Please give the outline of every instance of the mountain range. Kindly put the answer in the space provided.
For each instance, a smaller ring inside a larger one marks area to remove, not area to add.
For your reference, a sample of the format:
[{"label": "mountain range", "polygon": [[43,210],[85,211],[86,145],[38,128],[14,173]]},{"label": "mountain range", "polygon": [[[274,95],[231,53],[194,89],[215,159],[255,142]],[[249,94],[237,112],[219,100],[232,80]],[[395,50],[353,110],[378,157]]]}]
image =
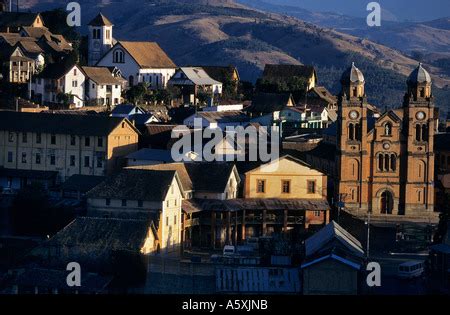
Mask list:
[{"label": "mountain range", "polygon": [[[418,60],[399,50],[350,33],[302,20],[296,17],[267,10],[256,9],[230,0],[142,0],[104,0],[100,1],[88,0],[80,0],[82,11],[82,22],[84,26],[100,11],[114,23],[114,37],[120,39],[157,41],[178,65],[213,65],[234,64],[238,67],[242,80],[255,81],[266,63],[312,64],[317,68],[320,82],[336,93],[339,88],[339,77],[342,72],[353,60],[365,74],[369,99],[374,105],[390,107],[400,105],[404,93],[406,77],[418,63]],[[434,79],[437,104],[445,104],[445,100],[450,98],[449,79],[445,66],[430,63],[426,65]],[[51,0],[25,0],[22,5],[24,9],[38,11],[66,6],[61,1]],[[444,32],[447,28],[445,21],[435,21],[429,27],[435,28],[437,23]],[[81,28],[80,32],[86,32],[86,28]]]}]

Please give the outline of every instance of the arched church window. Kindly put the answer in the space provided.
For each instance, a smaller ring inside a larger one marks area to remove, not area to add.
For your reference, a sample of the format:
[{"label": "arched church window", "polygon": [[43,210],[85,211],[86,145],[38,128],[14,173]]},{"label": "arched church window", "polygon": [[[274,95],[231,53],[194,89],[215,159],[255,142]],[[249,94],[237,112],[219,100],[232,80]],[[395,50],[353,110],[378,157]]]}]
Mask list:
[{"label": "arched church window", "polygon": [[124,63],[124,52],[122,50],[118,49],[114,51],[113,56],[113,62],[116,63]]},{"label": "arched church window", "polygon": [[397,159],[394,153],[393,155],[392,153],[391,158],[391,169],[392,171],[396,171],[396,161]]},{"label": "arched church window", "polygon": [[378,157],[378,169],[381,171],[383,171],[384,167],[384,156],[383,154],[379,154]]},{"label": "arched church window", "polygon": [[420,140],[425,141],[427,141],[428,137],[428,126],[426,125],[422,125],[422,139]]},{"label": "arched church window", "polygon": [[389,154],[385,154],[384,159],[384,163],[385,163],[384,167],[384,171],[386,171],[386,172],[390,170],[390,158]]},{"label": "arched church window", "polygon": [[417,124],[415,128],[416,128],[416,141],[421,141],[422,131],[422,126],[419,124]]},{"label": "arched church window", "polygon": [[350,123],[348,129],[348,134],[349,140],[354,140],[355,138],[354,136],[355,132],[355,128],[353,123]]},{"label": "arched church window", "polygon": [[361,130],[361,126],[358,122],[356,125],[355,123],[355,138],[357,141],[361,141],[362,135]]},{"label": "arched church window", "polygon": [[391,136],[392,134],[392,125],[390,123],[386,123],[385,126],[385,135],[387,136]]},{"label": "arched church window", "polygon": [[420,97],[423,98],[425,97],[425,90],[426,89],[422,88],[420,90]]},{"label": "arched church window", "polygon": [[357,87],[353,87],[353,97],[357,97]]}]

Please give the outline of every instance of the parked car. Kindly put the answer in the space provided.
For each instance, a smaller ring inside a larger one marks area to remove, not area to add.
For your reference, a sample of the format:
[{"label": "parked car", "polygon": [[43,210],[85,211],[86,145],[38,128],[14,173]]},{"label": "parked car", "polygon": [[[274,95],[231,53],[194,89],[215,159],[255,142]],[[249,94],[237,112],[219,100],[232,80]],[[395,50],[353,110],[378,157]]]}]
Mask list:
[{"label": "parked car", "polygon": [[229,245],[225,245],[227,246],[224,246],[223,252],[223,256],[231,256],[235,255],[236,251],[235,246]]},{"label": "parked car", "polygon": [[416,278],[422,276],[422,275],[424,271],[424,262],[422,261],[410,261],[399,265],[398,270],[398,277],[404,279],[409,279]]}]

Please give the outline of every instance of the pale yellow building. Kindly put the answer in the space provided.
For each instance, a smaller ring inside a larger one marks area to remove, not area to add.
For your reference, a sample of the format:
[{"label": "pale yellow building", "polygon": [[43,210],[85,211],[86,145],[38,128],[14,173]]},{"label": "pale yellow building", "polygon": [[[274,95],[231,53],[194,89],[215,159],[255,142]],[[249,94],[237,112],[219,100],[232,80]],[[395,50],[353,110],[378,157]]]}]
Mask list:
[{"label": "pale yellow building", "polygon": [[182,242],[182,216],[181,207],[184,193],[181,181],[176,171],[145,170],[139,169],[124,169],[119,173],[109,177],[103,182],[90,191],[87,195],[88,211],[88,216],[93,217],[126,219],[154,221],[157,237],[157,247],[152,249],[156,252],[172,252],[178,250]]},{"label": "pale yellow building", "polygon": [[295,198],[306,199],[326,199],[327,193],[327,176],[319,171],[314,169],[305,163],[290,156],[284,156],[274,162],[263,165],[246,173],[245,176],[245,181],[244,198],[272,198],[291,199]]},{"label": "pale yellow building", "polygon": [[[18,189],[29,183],[34,177],[46,177],[50,174],[55,174],[49,184],[57,184],[76,174],[85,175],[103,176],[121,168],[125,156],[137,150],[139,132],[127,119],[99,115],[33,113],[1,111],[0,116],[0,187],[12,189]],[[20,175],[14,177],[14,169]]]}]

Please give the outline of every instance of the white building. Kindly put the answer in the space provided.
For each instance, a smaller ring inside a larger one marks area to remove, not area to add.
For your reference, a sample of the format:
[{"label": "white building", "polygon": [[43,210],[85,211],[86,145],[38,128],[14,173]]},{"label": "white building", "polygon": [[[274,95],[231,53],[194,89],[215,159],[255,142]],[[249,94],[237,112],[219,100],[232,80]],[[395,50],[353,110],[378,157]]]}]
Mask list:
[{"label": "white building", "polygon": [[124,78],[127,79],[130,86],[140,83],[146,82],[151,89],[164,89],[167,85],[168,80],[175,74],[176,67],[173,62],[159,46],[156,42],[138,42],[120,41],[103,56],[97,64],[97,66],[116,67],[120,70]]},{"label": "white building", "polygon": [[85,72],[86,76],[86,100],[90,105],[107,106],[120,104],[121,102],[122,87],[120,79],[113,76],[109,69],[105,67],[83,67],[83,71]]},{"label": "white building", "polygon": [[69,96],[69,104],[77,108],[80,108],[84,106],[85,94],[85,83],[86,77],[81,67],[75,64],[61,64],[50,64],[39,74],[33,77],[29,85],[29,98],[44,105],[54,103],[63,103],[62,96],[65,95]]},{"label": "white building", "polygon": [[114,45],[115,41],[112,36],[113,25],[106,17],[99,13],[88,25],[88,66],[94,66],[111,48]]}]

